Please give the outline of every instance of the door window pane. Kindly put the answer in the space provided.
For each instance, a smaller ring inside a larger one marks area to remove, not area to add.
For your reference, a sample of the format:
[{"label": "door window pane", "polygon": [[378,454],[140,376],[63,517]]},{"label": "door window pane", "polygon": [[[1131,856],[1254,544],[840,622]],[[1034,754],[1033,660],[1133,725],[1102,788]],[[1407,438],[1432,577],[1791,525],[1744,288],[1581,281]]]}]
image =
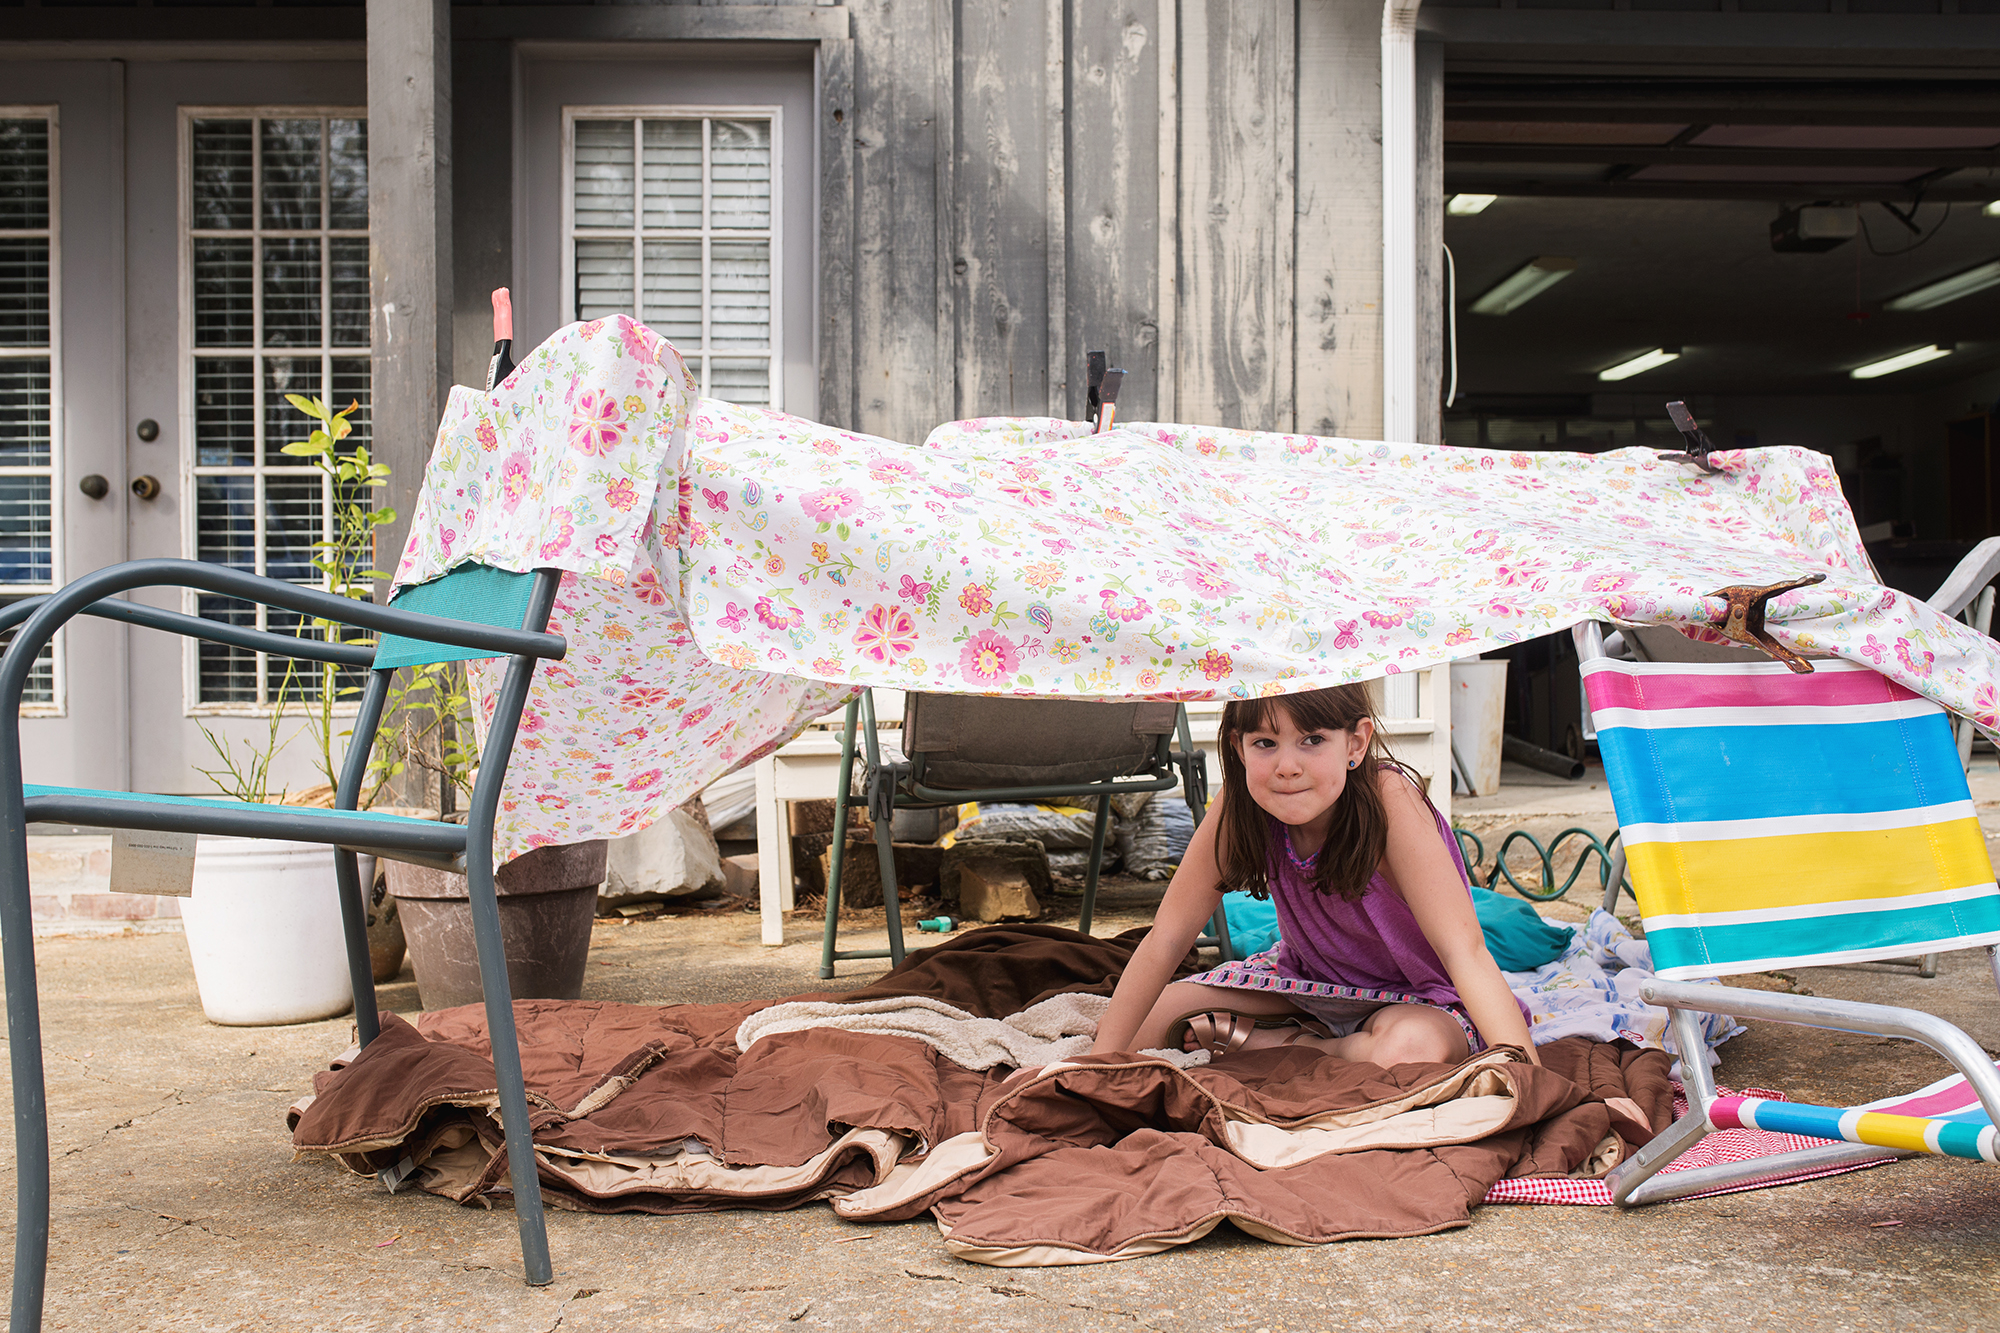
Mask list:
[{"label": "door window pane", "polygon": [[704,393],[745,403],[776,406],[774,356],[779,337],[775,279],[779,271],[774,186],[776,116],[759,112],[615,112],[570,107],[572,157],[568,165],[570,314],[581,321],[628,313],[669,339],[686,360]]},{"label": "door window pane", "polygon": [[[53,192],[57,134],[51,113],[0,115],[0,604],[52,587],[58,576],[55,533],[60,530],[60,497],[55,487],[60,432],[57,408],[60,398],[57,201]],[[52,712],[58,704],[56,651],[54,643],[42,649],[22,701],[28,711]]]},{"label": "door window pane", "polygon": [[45,355],[0,359],[0,467],[45,467],[50,463],[51,379],[50,356]]},{"label": "door window pane", "polygon": [[0,230],[28,229],[37,231],[50,226],[50,124],[44,117],[0,119]]},{"label": "door window pane", "polygon": [[46,237],[0,237],[0,345],[25,346],[47,346],[50,342],[49,241]]},{"label": "door window pane", "polygon": [[[331,536],[328,485],[316,470],[282,451],[285,444],[307,438],[313,424],[286,396],[329,397],[334,410],[369,398],[370,305],[368,279],[366,120],[355,113],[278,108],[227,117],[190,116],[185,165],[192,223],[185,250],[192,277],[186,323],[201,354],[185,363],[192,408],[189,433],[196,475],[194,558],[318,586],[314,544]],[[270,704],[285,678],[284,660],[215,645],[197,649],[197,704]],[[295,616],[203,595],[193,600],[199,614],[286,633],[315,632]],[[291,684],[298,695],[310,695],[317,674],[307,672]],[[367,442],[365,417],[342,448]]]},{"label": "door window pane", "polygon": [[711,210],[712,224],[719,228],[768,228],[771,222],[771,150],[768,120],[719,120],[712,123]]}]

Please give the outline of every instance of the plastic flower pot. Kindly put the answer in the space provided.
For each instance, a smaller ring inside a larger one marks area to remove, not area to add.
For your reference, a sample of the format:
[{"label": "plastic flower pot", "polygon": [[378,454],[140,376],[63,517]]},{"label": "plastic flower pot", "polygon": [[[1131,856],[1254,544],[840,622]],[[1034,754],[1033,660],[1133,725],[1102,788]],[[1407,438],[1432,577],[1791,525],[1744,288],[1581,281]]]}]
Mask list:
[{"label": "plastic flower pot", "polygon": [[325,1019],[348,1011],[353,1004],[332,849],[321,844],[204,835],[198,840],[192,896],[181,905],[186,938],[205,1015],[213,1023],[236,1026],[281,1025]]},{"label": "plastic flower pot", "polygon": [[[510,991],[513,998],[580,998],[599,887],[607,869],[607,842],[595,840],[538,848],[501,867],[495,878]],[[396,899],[422,1006],[428,1011],[483,1001],[468,885],[465,876],[392,860],[387,865],[389,893]]]}]

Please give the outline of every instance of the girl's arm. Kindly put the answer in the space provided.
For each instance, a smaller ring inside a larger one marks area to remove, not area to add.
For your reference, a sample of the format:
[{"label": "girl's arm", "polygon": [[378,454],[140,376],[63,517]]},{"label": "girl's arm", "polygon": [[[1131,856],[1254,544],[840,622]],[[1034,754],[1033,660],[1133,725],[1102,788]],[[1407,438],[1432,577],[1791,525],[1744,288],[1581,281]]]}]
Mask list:
[{"label": "girl's arm", "polygon": [[1159,997],[1221,900],[1220,873],[1216,855],[1216,830],[1221,818],[1221,801],[1212,802],[1203,821],[1196,830],[1156,914],[1153,925],[1119,978],[1110,1006],[1099,1025],[1092,1053],[1127,1051]]},{"label": "girl's arm", "polygon": [[1429,943],[1439,956],[1472,1021],[1489,1046],[1510,1045],[1522,1048],[1533,1062],[1540,1063],[1519,1006],[1487,948],[1483,932],[1453,858],[1441,839],[1430,806],[1407,780],[1390,769],[1381,774],[1382,793],[1389,817],[1388,844],[1385,859],[1391,881],[1397,886]]}]

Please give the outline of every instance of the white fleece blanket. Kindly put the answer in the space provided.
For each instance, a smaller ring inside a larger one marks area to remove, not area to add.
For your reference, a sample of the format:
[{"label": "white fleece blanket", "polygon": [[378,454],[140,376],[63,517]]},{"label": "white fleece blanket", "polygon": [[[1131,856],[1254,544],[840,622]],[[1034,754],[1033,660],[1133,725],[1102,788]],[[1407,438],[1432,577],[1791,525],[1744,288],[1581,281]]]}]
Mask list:
[{"label": "white fleece blanket", "polygon": [[[923,1041],[960,1066],[977,1071],[1004,1065],[1031,1069],[1088,1053],[1098,1024],[1110,1003],[1109,997],[1085,994],[1060,994],[1003,1019],[983,1018],[928,997],[897,997],[857,1003],[802,1001],[774,1005],[750,1016],[740,1025],[735,1042],[743,1052],[764,1037],[822,1027],[905,1036]],[[1184,1068],[1207,1063],[1207,1053],[1161,1050],[1148,1052]]]}]

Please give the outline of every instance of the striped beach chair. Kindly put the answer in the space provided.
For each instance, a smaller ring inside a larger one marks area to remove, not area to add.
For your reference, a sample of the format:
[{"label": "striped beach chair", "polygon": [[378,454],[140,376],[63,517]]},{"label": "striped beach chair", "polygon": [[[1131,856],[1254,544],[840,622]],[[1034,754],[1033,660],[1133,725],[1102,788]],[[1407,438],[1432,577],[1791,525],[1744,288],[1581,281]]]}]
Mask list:
[{"label": "striped beach chair", "polygon": [[[1923,1011],[1691,982],[1782,968],[1869,962],[1985,946],[2000,983],[2000,896],[1947,715],[1936,705],[1856,663],[1821,661],[1803,676],[1778,663],[1616,662],[1597,653],[1595,634],[1579,633],[1586,696],[1620,826],[1620,838],[1658,976],[1641,993],[1670,1011],[1690,1112],[1607,1177],[1615,1203],[1630,1205],[1676,1198],[1758,1178],[1779,1179],[1841,1163],[1919,1152],[1996,1161],[1993,1123],[2000,1123],[2000,1074],[1975,1041],[1953,1025]],[[1716,1096],[1695,1015],[1702,1012],[1917,1039],[1950,1058],[1966,1085],[1971,1115],[1901,1114],[1869,1107],[1834,1108]],[[1756,1127],[1829,1139],[1824,1148],[1656,1177],[1656,1173],[1711,1131]]]}]

